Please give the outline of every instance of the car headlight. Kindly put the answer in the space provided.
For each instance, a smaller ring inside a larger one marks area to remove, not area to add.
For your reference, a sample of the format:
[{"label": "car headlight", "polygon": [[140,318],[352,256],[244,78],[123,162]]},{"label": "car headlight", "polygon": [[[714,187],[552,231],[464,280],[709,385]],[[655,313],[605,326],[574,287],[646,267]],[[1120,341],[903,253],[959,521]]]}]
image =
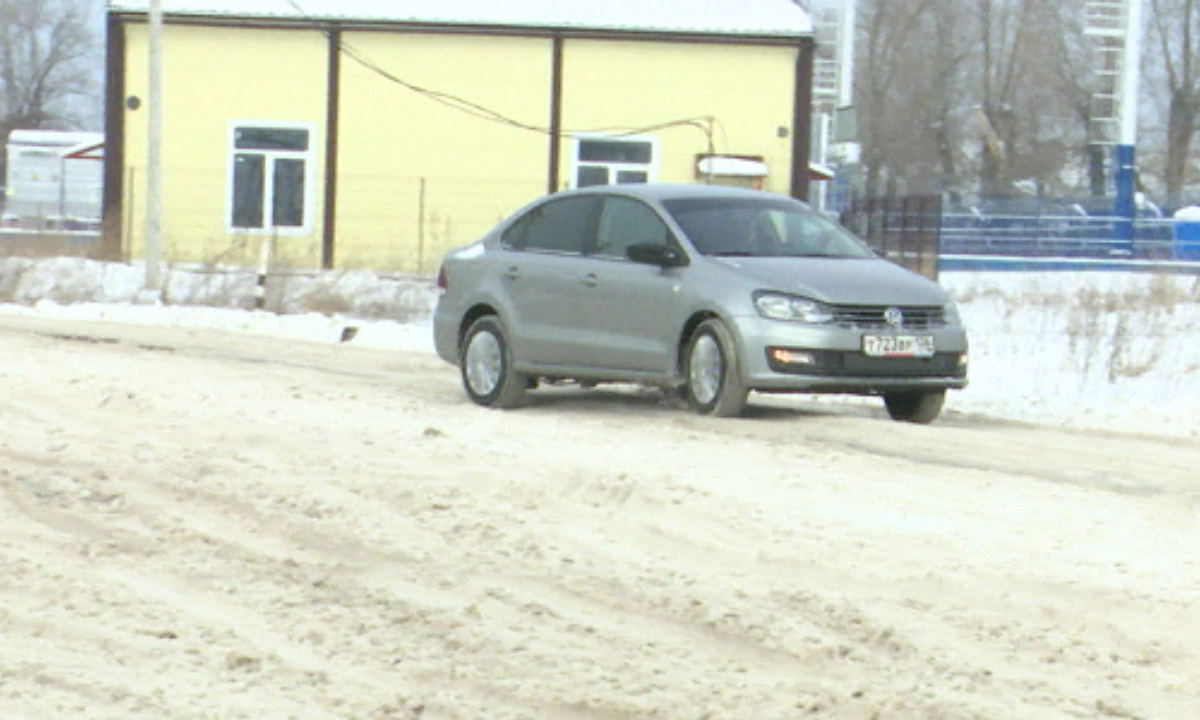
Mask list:
[{"label": "car headlight", "polygon": [[835,318],[832,310],[825,304],[805,298],[772,292],[762,292],[756,294],[754,298],[755,307],[761,316],[771,319],[818,324],[831,322]]}]

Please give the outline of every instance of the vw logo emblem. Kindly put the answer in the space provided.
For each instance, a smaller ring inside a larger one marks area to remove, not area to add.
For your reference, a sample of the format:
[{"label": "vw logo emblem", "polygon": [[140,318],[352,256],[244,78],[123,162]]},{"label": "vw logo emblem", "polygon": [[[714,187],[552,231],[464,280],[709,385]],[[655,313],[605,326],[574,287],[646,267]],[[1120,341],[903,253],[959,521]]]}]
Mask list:
[{"label": "vw logo emblem", "polygon": [[900,328],[903,324],[904,319],[902,311],[896,307],[889,307],[884,313],[884,319],[888,325],[898,328]]}]

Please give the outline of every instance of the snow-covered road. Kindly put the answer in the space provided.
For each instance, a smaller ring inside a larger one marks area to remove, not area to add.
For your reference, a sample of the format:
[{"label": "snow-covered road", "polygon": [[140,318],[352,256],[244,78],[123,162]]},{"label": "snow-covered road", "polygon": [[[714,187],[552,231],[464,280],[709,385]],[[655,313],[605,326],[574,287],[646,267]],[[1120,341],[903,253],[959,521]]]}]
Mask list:
[{"label": "snow-covered road", "polygon": [[740,421],[696,417],[647,391],[551,389],[517,412],[484,411],[465,401],[454,370],[420,348],[372,347],[370,332],[350,343],[324,342],[198,327],[96,321],[14,312],[0,319],[0,699],[4,719],[441,719],[828,718],[859,720],[1130,718],[1193,720],[1200,715],[1200,610],[1200,447],[1174,438],[1015,424],[953,405],[933,427],[888,422],[877,404],[769,397]]}]

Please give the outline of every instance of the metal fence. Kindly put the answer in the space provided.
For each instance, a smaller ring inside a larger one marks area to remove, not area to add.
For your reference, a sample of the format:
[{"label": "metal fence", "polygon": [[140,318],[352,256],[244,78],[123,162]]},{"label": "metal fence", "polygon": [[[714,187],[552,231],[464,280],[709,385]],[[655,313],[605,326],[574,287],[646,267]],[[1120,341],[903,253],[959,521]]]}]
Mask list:
[{"label": "metal fence", "polygon": [[885,257],[936,280],[938,267],[978,267],[980,258],[1040,261],[1053,259],[1091,263],[1132,262],[1140,266],[1200,268],[1200,222],[1189,230],[1156,207],[1147,204],[1133,220],[1113,216],[1111,201],[1102,197],[1079,200],[984,200],[975,205],[949,207],[939,195],[854,198],[840,216],[843,223]]},{"label": "metal fence", "polygon": [[841,215],[842,224],[863,239],[877,252],[893,262],[933,279],[937,279],[941,244],[942,198],[936,195],[870,198],[856,198]]},{"label": "metal fence", "polygon": [[[346,174],[339,178],[335,231],[331,239],[325,236],[324,197],[314,188],[303,199],[304,226],[298,229],[285,228],[277,232],[231,229],[225,174],[202,168],[168,167],[163,170],[171,191],[164,200],[160,255],[164,264],[256,268],[267,253],[272,269],[319,269],[329,254],[336,269],[435,274],[445,251],[474,241],[510,213],[545,190],[538,181],[519,177],[470,177]],[[145,172],[140,168],[129,168],[123,177],[119,210],[104,219],[106,238],[95,228],[81,230],[30,217],[19,227],[0,226],[0,256],[79,256],[124,261],[141,259],[145,252]]]},{"label": "metal fence", "polygon": [[1005,257],[1023,257],[1164,259],[1172,258],[1175,250],[1174,223],[1171,219],[1146,217],[1134,219],[1132,231],[1132,241],[1118,238],[1118,225],[1129,221],[1118,217],[1069,214],[998,214],[976,211],[945,213],[941,219],[941,251],[948,255],[987,255]]},{"label": "metal fence", "polygon": [[[1112,216],[1111,204],[1104,201],[983,201],[971,206],[947,203],[938,195],[855,198],[841,215],[842,222],[886,258],[933,279],[956,259],[999,258],[1160,261],[1193,263],[1200,260],[1200,225],[1193,229],[1197,237],[1183,242],[1176,223],[1161,212],[1147,213],[1133,222],[1133,241],[1117,239],[1120,219]],[[340,188],[335,267],[390,272],[432,273],[445,250],[471,241],[541,189],[506,178],[347,177]],[[261,261],[263,236],[230,233],[225,227],[223,191],[211,174],[175,169],[177,191],[165,224],[163,258],[167,263],[254,267]],[[98,231],[45,223],[19,227],[0,225],[0,256],[76,256],[123,260],[142,257],[142,177],[133,169],[125,180],[121,225],[109,224],[119,243],[105,242]],[[294,269],[322,267],[322,249],[318,222],[309,235],[272,238],[272,266]]]}]

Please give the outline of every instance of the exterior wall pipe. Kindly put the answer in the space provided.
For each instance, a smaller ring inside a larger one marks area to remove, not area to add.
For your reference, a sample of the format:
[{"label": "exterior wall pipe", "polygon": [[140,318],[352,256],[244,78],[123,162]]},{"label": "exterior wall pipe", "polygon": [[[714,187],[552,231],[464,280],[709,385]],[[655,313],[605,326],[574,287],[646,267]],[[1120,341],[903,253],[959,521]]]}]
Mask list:
[{"label": "exterior wall pipe", "polygon": [[335,26],[327,31],[326,121],[325,136],[325,164],[322,245],[322,269],[334,269],[336,248],[339,151],[341,88],[341,30]]},{"label": "exterior wall pipe", "polygon": [[799,45],[795,71],[794,106],[791,132],[792,138],[790,194],[793,198],[808,202],[809,198],[811,132],[812,128],[813,82],[815,43],[814,38],[804,38]]},{"label": "exterior wall pipe", "polygon": [[561,152],[563,76],[564,41],[562,33],[555,33],[552,42],[552,57],[550,97],[549,140],[547,186],[547,193],[551,194],[559,190],[560,176],[559,172]]},{"label": "exterior wall pipe", "polygon": [[124,228],[123,207],[125,168],[125,77],[124,73],[125,51],[125,25],[110,13],[106,20],[105,99],[105,155],[102,209],[102,256],[109,260],[117,260],[123,257],[123,234]]}]

